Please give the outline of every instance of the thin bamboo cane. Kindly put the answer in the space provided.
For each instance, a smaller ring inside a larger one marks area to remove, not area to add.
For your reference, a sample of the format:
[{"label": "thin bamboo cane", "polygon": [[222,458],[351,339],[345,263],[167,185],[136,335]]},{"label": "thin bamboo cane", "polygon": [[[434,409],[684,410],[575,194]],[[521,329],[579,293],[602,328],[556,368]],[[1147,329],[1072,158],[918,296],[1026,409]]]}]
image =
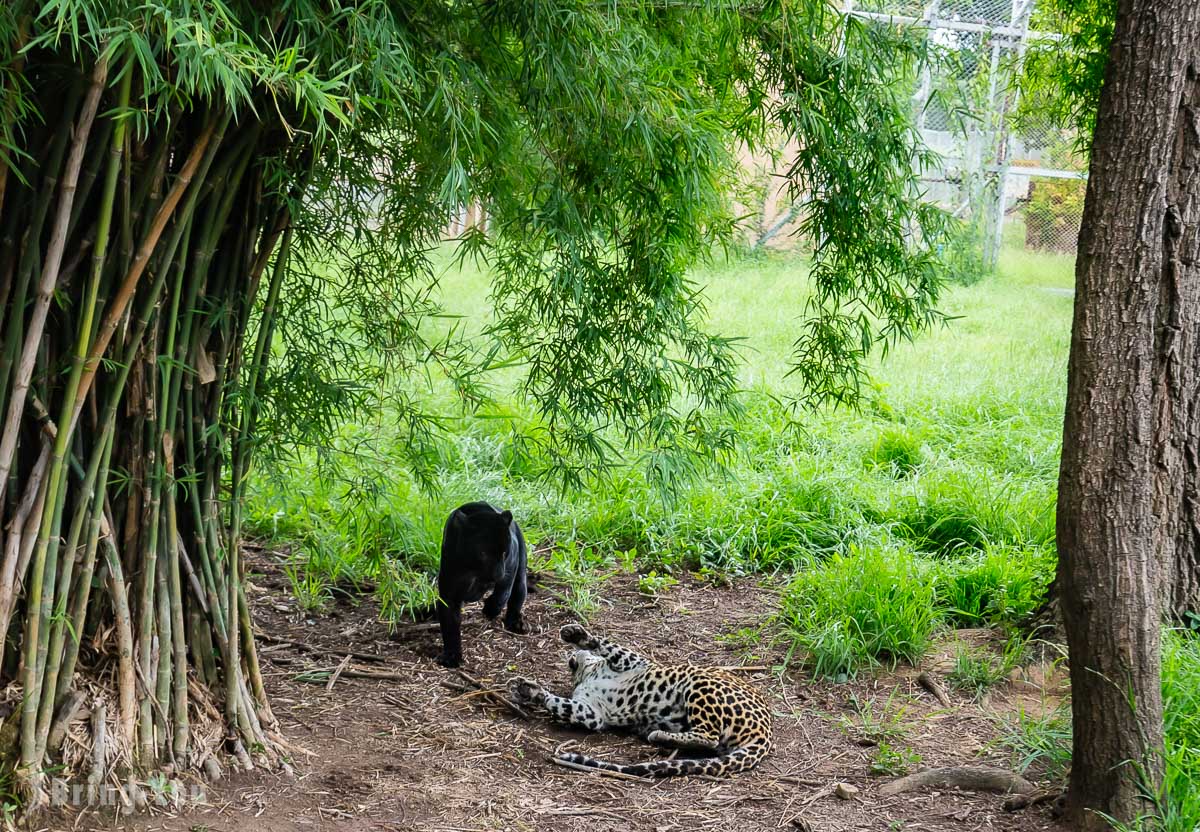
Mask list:
[{"label": "thin bamboo cane", "polygon": [[[38,730],[43,699],[54,695],[45,684],[50,631],[49,625],[53,610],[55,581],[58,565],[57,553],[49,552],[45,540],[48,536],[56,541],[59,535],[62,514],[52,510],[53,505],[64,503],[69,479],[61,476],[56,493],[53,489],[55,483],[53,477],[54,459],[52,455],[47,492],[47,502],[44,508],[34,559],[34,568],[40,558],[43,562],[41,586],[35,587],[32,581],[27,600],[25,638],[25,672],[22,678],[25,685],[22,713],[22,763],[24,779],[34,806],[45,798],[41,785],[45,775],[41,769],[45,748],[45,739]],[[34,622],[42,626],[34,628]]]},{"label": "thin bamboo cane", "polygon": [[[160,535],[160,551],[157,559],[155,592],[157,640],[157,655],[155,685],[156,710],[163,724],[157,739],[158,759],[174,760],[174,752],[170,710],[174,677],[178,670],[174,665],[173,644],[174,640],[169,578],[171,551],[169,536],[164,528]],[[161,521],[165,528],[166,523],[164,511]],[[186,672],[186,663],[181,672]]]},{"label": "thin bamboo cane", "polygon": [[[53,197],[58,187],[57,175],[67,150],[70,127],[56,131],[49,145],[49,151],[42,167],[45,173],[23,234],[23,249],[16,268],[15,289],[10,307],[10,314],[5,326],[5,343],[0,355],[0,402],[7,413],[10,387],[15,384],[17,373],[17,356],[24,340],[25,322],[24,318],[28,289],[38,265],[40,246],[35,243],[41,236]],[[64,113],[73,114],[80,94],[73,87],[64,106]],[[0,504],[3,500],[4,488],[0,486]]]},{"label": "thin bamboo cane", "polygon": [[239,598],[242,646],[248,676],[261,719],[272,730],[278,730],[278,721],[273,713],[265,687],[257,654],[256,643],[243,584],[239,593]]},{"label": "thin bamboo cane", "polygon": [[[207,525],[200,494],[202,482],[193,481],[187,490],[192,512],[197,556],[200,562],[202,583],[208,602],[208,610],[222,656],[226,654],[224,631],[226,617],[221,594],[214,576],[206,531]],[[195,424],[200,420],[193,390],[189,384],[185,391],[185,442],[188,467],[194,477],[198,475],[195,432]]]},{"label": "thin bamboo cane", "polygon": [[187,759],[189,738],[187,679],[187,650],[184,626],[182,585],[180,575],[180,560],[183,556],[178,544],[179,540],[174,493],[174,449],[169,433],[164,433],[164,453],[169,497],[166,506],[167,544],[168,558],[168,592],[171,621],[174,681],[171,699],[173,723],[173,751],[177,760],[184,763]]},{"label": "thin bamboo cane", "polygon": [[239,552],[241,517],[238,502],[244,492],[246,467],[249,461],[249,431],[255,408],[255,396],[259,376],[265,366],[265,355],[271,331],[275,308],[286,269],[293,229],[289,224],[283,236],[260,322],[260,328],[242,406],[242,426],[234,441],[234,467],[231,473],[231,506],[232,520],[229,533],[228,560],[229,621],[227,628],[229,647],[226,688],[228,715],[232,721],[242,715],[238,713],[239,695],[238,683],[239,671],[238,652],[240,577],[240,561]]},{"label": "thin bamboo cane", "polygon": [[133,650],[132,622],[123,572],[118,553],[110,535],[106,535],[103,541],[108,572],[108,580],[113,603],[118,651],[118,719],[125,748],[133,748],[136,734],[136,683]]},{"label": "thin bamboo cane", "polygon": [[49,462],[52,444],[47,440],[43,440],[42,449],[37,460],[26,479],[24,494],[8,526],[9,534],[6,540],[4,559],[0,569],[0,668],[8,645],[7,632],[17,596],[17,584],[22,571],[18,568],[21,560],[22,542],[26,524],[33,518],[34,525],[28,534],[35,535],[35,529],[40,523],[41,508],[34,508],[44,497],[44,478]]},{"label": "thin bamboo cane", "polygon": [[112,421],[102,432],[100,444],[103,449],[100,467],[97,473],[93,506],[90,514],[91,522],[89,527],[85,554],[79,577],[71,619],[71,632],[73,636],[67,645],[55,699],[56,703],[61,701],[71,687],[80,644],[82,640],[86,614],[91,591],[93,574],[104,515],[103,496],[106,490],[113,440]]},{"label": "thin bamboo cane", "polygon": [[[149,435],[146,445],[150,453],[146,503],[138,524],[145,530],[139,557],[135,562],[140,569],[140,580],[134,599],[136,634],[135,650],[137,669],[148,688],[139,700],[138,739],[138,759],[143,766],[149,768],[158,755],[158,746],[155,740],[153,706],[162,704],[155,697],[157,689],[158,655],[156,651],[157,619],[156,593],[159,578],[158,561],[161,495],[160,456],[154,439],[158,432],[154,423],[143,426]],[[142,410],[154,411],[156,385],[154,373],[147,373],[149,389],[141,399]],[[151,355],[157,354],[157,336],[160,328],[156,321],[150,332],[150,338],[146,351]]]},{"label": "thin bamboo cane", "polygon": [[[89,206],[89,201],[92,189],[107,158],[106,154],[98,153],[85,160],[85,165],[80,174],[70,216],[68,220],[66,235],[67,240],[82,240],[73,247],[77,250],[73,261],[69,261],[70,265],[64,266],[58,282],[62,284],[69,281],[69,274],[78,266],[86,252],[88,238],[94,241],[94,235],[80,234],[79,231],[85,208]],[[110,119],[103,119],[94,126],[89,142],[100,148],[109,147],[116,124]]]},{"label": "thin bamboo cane", "polygon": [[[50,633],[46,667],[43,676],[43,687],[44,693],[38,713],[37,738],[38,745],[43,748],[50,731],[52,718],[58,701],[59,675],[65,650],[67,626],[70,622],[67,616],[68,601],[71,594],[73,571],[79,538],[93,498],[95,481],[99,467],[98,463],[95,472],[90,471],[78,493],[76,510],[66,542],[62,549],[61,563],[58,570],[58,585],[54,593],[53,611],[49,620]],[[77,641],[80,633],[72,632],[72,641]]]}]

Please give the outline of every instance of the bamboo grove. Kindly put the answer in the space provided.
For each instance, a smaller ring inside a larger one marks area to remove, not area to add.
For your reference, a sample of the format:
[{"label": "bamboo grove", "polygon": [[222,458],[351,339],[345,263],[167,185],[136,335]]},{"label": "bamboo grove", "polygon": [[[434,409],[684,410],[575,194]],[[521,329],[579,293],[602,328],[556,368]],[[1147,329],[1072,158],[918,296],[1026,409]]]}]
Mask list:
[{"label": "bamboo grove", "polygon": [[[123,118],[97,118],[103,102],[127,109],[135,73],[128,68],[112,90],[108,84],[109,58],[101,56],[87,79],[37,103],[46,120],[46,133],[30,131],[30,167],[5,181],[2,265],[7,316],[4,331],[0,488],[8,502],[0,625],[6,633],[14,615],[19,634],[5,641],[4,663],[21,683],[19,757],[35,799],[43,790],[38,769],[63,741],[62,727],[88,699],[97,738],[105,735],[107,700],[85,696],[74,680],[86,638],[112,640],[115,731],[94,749],[95,771],[104,771],[109,754],[149,767],[164,759],[206,763],[193,755],[213,745],[193,736],[190,711],[221,709],[230,728],[230,750],[249,766],[248,748],[277,749],[276,726],[263,690],[237,557],[238,521],[222,511],[230,491],[236,503],[248,463],[254,409],[227,401],[230,379],[242,379],[249,397],[262,374],[273,323],[269,304],[251,321],[260,282],[276,296],[288,254],[290,208],[283,196],[264,196],[263,168],[252,165],[258,126],[231,131],[229,111],[205,108],[139,140]],[[72,292],[78,304],[53,304],[60,292]],[[93,589],[107,589],[105,612]]]},{"label": "bamboo grove", "polygon": [[[944,229],[936,215],[911,207],[909,167],[919,149],[899,86],[922,53],[914,40],[846,26],[822,1],[784,5],[695,4],[286,2],[19,0],[0,8],[0,548],[0,685],[11,712],[0,725],[0,752],[33,807],[46,803],[50,775],[114,787],[162,771],[215,778],[227,767],[287,766],[291,751],[272,714],[258,660],[241,553],[241,505],[255,460],[323,437],[389,398],[410,436],[414,467],[435,443],[442,414],[426,413],[413,380],[435,368],[469,408],[487,399],[481,371],[500,362],[527,366],[525,392],[543,419],[532,433],[547,467],[571,473],[596,466],[614,441],[645,448],[661,472],[732,446],[720,419],[736,407],[734,344],[703,332],[701,302],[686,269],[733,234],[730,153],[770,129],[807,137],[791,179],[818,250],[819,294],[796,350],[806,378],[850,397],[869,349],[932,321],[937,289],[929,256]],[[430,339],[432,253],[454,208],[478,197],[487,203],[492,228],[459,244],[493,269],[495,323],[486,349],[451,335]],[[846,212],[844,193],[878,197],[871,213]],[[895,57],[896,79],[878,71],[882,49]]]}]

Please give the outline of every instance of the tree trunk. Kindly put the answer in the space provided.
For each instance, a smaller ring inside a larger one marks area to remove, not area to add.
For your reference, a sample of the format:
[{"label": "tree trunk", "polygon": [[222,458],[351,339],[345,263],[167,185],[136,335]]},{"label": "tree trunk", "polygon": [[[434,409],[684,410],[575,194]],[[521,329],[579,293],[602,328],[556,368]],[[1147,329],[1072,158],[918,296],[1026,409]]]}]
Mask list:
[{"label": "tree trunk", "polygon": [[1151,809],[1141,789],[1157,790],[1161,781],[1162,717],[1159,650],[1164,595],[1177,611],[1184,595],[1195,600],[1197,581],[1197,502],[1200,306],[1200,6],[1194,0],[1121,0],[1095,134],[1076,273],[1077,282],[1058,508],[1059,588],[1070,653],[1074,738],[1073,770],[1066,803],[1075,828],[1108,829],[1099,811],[1126,823]]}]

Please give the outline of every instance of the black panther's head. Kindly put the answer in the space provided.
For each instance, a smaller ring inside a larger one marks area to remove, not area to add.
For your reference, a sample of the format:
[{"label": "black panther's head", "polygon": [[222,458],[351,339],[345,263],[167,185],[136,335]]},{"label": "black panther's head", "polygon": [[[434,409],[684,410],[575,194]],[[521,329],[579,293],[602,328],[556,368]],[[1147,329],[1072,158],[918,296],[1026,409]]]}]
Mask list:
[{"label": "black panther's head", "polygon": [[506,510],[501,512],[486,511],[469,514],[456,511],[455,522],[458,527],[460,544],[464,553],[478,572],[483,575],[491,575],[496,582],[503,578],[511,539],[512,512]]}]

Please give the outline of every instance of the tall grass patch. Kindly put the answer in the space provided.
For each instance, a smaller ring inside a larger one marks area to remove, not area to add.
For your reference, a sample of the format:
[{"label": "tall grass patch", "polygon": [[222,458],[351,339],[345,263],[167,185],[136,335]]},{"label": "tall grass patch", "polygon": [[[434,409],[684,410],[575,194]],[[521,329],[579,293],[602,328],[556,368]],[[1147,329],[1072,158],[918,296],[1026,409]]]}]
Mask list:
[{"label": "tall grass patch", "polygon": [[1027,548],[999,545],[943,562],[930,571],[939,608],[948,624],[962,627],[1016,625],[1036,611],[1043,601],[1047,587],[1054,573],[1056,558],[1054,550],[1049,547]]},{"label": "tall grass patch", "polygon": [[1054,562],[1045,550],[998,547],[956,558],[930,557],[897,540],[890,545],[856,548],[799,571],[783,593],[779,621],[799,652],[798,658],[809,666],[815,675],[834,679],[851,676],[864,669],[903,661],[915,664],[924,656],[938,627],[1006,626],[1017,622],[1038,608],[1053,572]]},{"label": "tall grass patch", "polygon": [[1164,832],[1193,832],[1200,827],[1200,637],[1195,634],[1170,633],[1164,640],[1163,663],[1163,692],[1166,765],[1161,813]]},{"label": "tall grass patch", "polygon": [[800,572],[789,585],[783,597],[780,620],[818,676],[844,677],[881,662],[916,661],[926,652],[937,621],[933,585],[926,574],[926,565],[900,548],[856,548],[844,555],[836,555],[818,565]]}]

